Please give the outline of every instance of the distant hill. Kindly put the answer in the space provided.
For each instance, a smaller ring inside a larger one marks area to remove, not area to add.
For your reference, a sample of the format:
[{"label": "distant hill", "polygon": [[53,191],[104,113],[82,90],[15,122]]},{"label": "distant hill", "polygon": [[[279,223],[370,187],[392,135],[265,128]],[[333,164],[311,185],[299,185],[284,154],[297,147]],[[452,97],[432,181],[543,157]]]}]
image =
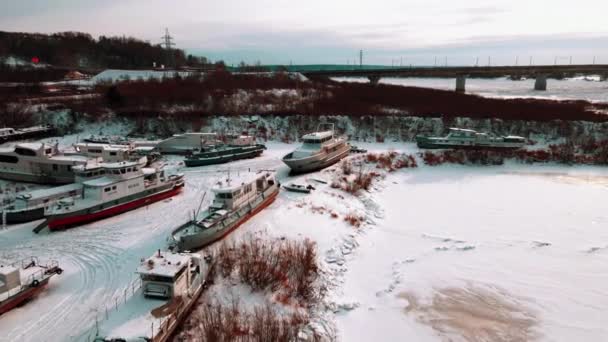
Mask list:
[{"label": "distant hill", "polygon": [[65,32],[49,34],[10,32],[0,31],[0,57],[15,57],[27,61],[37,58],[39,63],[62,67],[87,68],[95,69],[108,68],[134,69],[143,68],[151,68],[153,64],[181,67],[186,66],[198,67],[207,64],[207,58],[188,55],[181,49],[164,50],[160,45],[153,45],[147,42],[131,37],[110,37],[102,36],[97,39],[88,34],[79,32]]}]

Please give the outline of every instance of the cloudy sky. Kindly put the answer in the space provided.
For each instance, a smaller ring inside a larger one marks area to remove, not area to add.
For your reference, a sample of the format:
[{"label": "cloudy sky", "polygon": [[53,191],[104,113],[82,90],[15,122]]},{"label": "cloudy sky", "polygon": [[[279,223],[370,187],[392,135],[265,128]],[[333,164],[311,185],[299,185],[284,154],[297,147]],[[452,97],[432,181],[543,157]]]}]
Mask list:
[{"label": "cloudy sky", "polygon": [[556,57],[560,63],[568,63],[571,55],[574,63],[592,63],[594,55],[597,63],[608,63],[608,1],[602,0],[457,0],[309,0],[303,1],[259,0],[3,0],[0,6],[0,30],[36,32],[84,31],[95,35],[131,35],[158,44],[165,27],[169,28],[178,46],[190,52],[233,63],[241,61],[285,64],[336,63],[353,63],[360,49],[364,50],[364,62],[371,64],[411,64],[418,65],[447,64],[489,64],[508,64],[529,64],[531,55],[535,64],[553,64]]}]

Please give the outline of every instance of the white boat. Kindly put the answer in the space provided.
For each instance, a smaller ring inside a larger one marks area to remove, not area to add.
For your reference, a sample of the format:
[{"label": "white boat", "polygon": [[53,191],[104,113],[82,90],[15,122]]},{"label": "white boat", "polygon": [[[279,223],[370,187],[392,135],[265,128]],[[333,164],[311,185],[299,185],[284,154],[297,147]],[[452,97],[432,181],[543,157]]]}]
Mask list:
[{"label": "white boat", "polygon": [[228,179],[223,182],[219,182],[212,190],[215,196],[211,205],[208,209],[197,215],[190,221],[176,228],[172,233],[173,244],[180,251],[190,251],[200,249],[222,238],[241,225],[273,202],[278,194],[279,190],[279,185],[273,172],[263,171],[257,173],[249,172],[234,179]]},{"label": "white boat", "polygon": [[64,151],[64,155],[80,155],[92,158],[100,158],[107,163],[113,163],[127,161],[137,161],[143,168],[148,162],[147,156],[140,152],[135,146],[129,145],[117,145],[93,143],[78,143],[73,145],[72,149]]},{"label": "white boat", "polygon": [[146,297],[169,299],[182,296],[186,297],[191,297],[204,280],[203,276],[206,272],[206,264],[203,259],[199,254],[189,253],[179,253],[158,250],[154,255],[142,261],[136,272],[141,276],[143,295]]},{"label": "white boat", "polygon": [[179,193],[184,185],[183,175],[166,175],[164,171],[151,168],[142,168],[135,162],[123,162],[117,163],[103,164],[103,176],[80,183],[82,187],[82,197],[78,198],[60,201],[55,205],[48,209],[45,215],[46,221],[34,229],[35,233],[47,227],[51,230],[61,230],[113,216],[171,197]]},{"label": "white boat", "polygon": [[299,184],[292,183],[285,185],[282,187],[289,191],[293,192],[306,193],[310,193],[315,188],[310,185],[306,186]]},{"label": "white boat", "polygon": [[85,165],[93,160],[89,157],[76,155],[65,155],[58,150],[57,144],[51,145],[40,143],[22,143],[10,148],[0,149],[0,178],[15,181],[45,184],[65,184],[74,182],[75,177],[74,172],[74,167],[80,165]]},{"label": "white boat", "polygon": [[347,141],[347,137],[335,137],[333,130],[315,132],[302,136],[302,144],[299,148],[283,157],[283,162],[291,169],[291,173],[305,173],[320,170],[336,163],[348,155],[350,151],[351,147]]},{"label": "white boat", "polygon": [[418,147],[426,149],[442,149],[446,148],[457,149],[515,149],[522,148],[526,143],[526,139],[519,136],[499,136],[489,133],[484,133],[469,129],[455,128],[450,128],[448,135],[441,137],[435,137],[417,136],[416,139]]}]

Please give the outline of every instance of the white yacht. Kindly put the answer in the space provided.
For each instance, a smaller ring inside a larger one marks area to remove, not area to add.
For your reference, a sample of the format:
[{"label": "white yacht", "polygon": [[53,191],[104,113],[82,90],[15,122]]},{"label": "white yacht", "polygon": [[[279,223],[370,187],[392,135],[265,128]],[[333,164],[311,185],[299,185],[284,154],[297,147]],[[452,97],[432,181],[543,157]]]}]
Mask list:
[{"label": "white yacht", "polygon": [[303,144],[299,148],[283,157],[283,162],[291,169],[291,173],[302,173],[316,171],[327,167],[334,164],[344,158],[350,153],[351,147],[346,137],[335,137],[333,129],[328,131],[321,131],[308,134],[302,137]]},{"label": "white yacht", "polygon": [[88,157],[79,155],[65,155],[58,150],[57,144],[53,145],[49,145],[44,143],[21,143],[13,147],[0,149],[0,178],[15,181],[36,183],[53,185],[54,184],[66,184],[74,182],[74,167],[80,165],[85,165],[92,159]]},{"label": "white yacht", "polygon": [[114,163],[126,161],[135,161],[143,167],[148,163],[148,158],[137,150],[136,146],[128,145],[117,145],[93,143],[76,143],[72,149],[64,151],[64,155],[81,155],[93,158],[100,158],[107,163]]}]

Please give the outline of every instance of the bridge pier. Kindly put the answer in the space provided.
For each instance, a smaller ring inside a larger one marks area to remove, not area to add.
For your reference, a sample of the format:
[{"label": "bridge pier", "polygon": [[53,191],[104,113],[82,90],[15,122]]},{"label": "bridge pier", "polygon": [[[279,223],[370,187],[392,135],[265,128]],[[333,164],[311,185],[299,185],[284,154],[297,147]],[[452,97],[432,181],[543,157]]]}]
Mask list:
[{"label": "bridge pier", "polygon": [[539,91],[546,91],[547,89],[547,76],[545,75],[536,75],[534,90]]},{"label": "bridge pier", "polygon": [[375,85],[377,85],[379,82],[381,78],[382,77],[375,75],[371,75],[367,77],[369,78],[370,84]]},{"label": "bridge pier", "polygon": [[466,89],[466,76],[457,76],[456,80],[456,84],[455,91],[459,93],[465,93]]}]

